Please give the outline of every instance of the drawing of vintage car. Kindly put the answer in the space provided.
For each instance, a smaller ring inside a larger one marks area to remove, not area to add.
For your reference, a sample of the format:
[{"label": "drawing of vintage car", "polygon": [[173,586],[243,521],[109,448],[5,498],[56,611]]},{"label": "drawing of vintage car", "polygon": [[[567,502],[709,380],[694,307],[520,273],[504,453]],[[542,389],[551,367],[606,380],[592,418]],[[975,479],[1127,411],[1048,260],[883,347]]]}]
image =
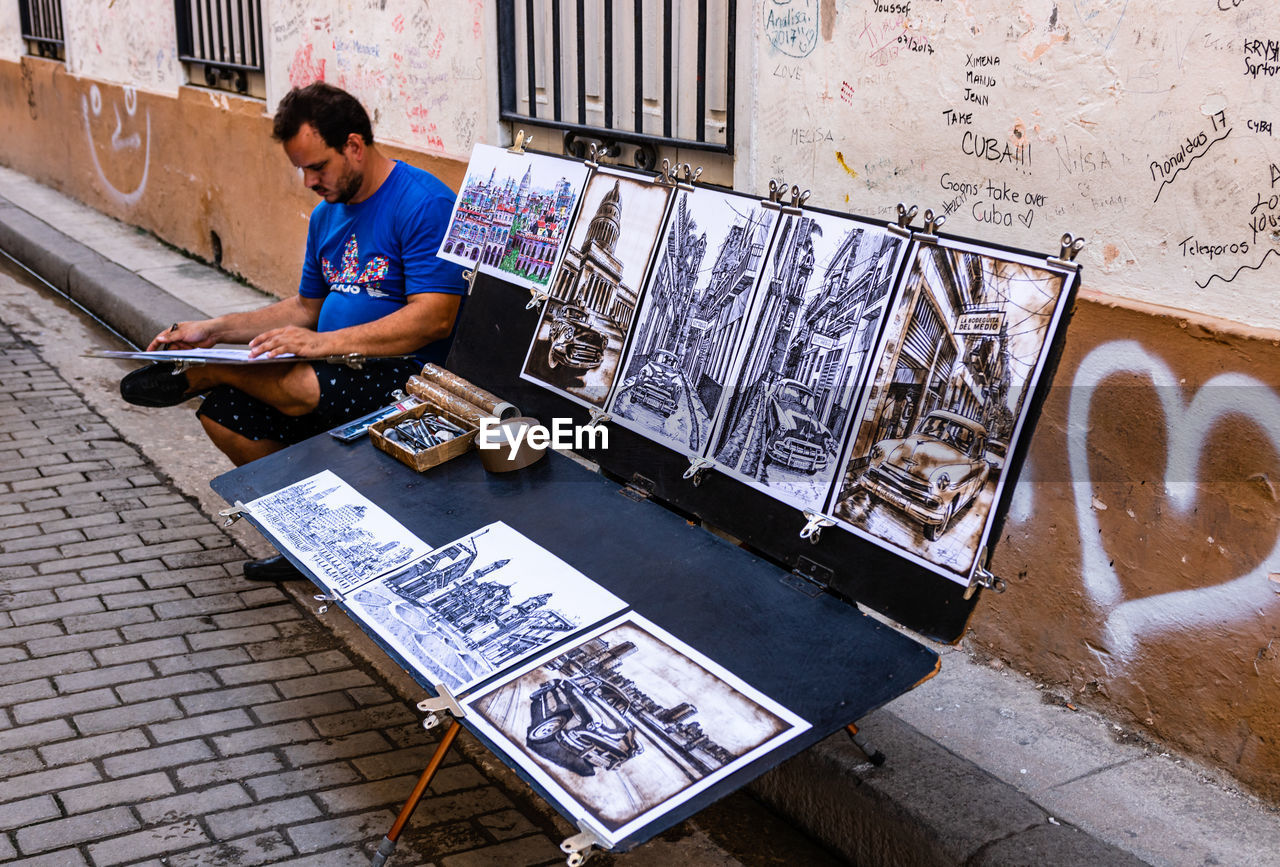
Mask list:
[{"label": "drawing of vintage car", "polygon": [[765,423],[765,464],[774,463],[811,474],[824,470],[829,460],[828,451],[833,437],[828,428],[817,419],[815,396],[812,390],[796,380],[783,378],[773,385],[768,395]]},{"label": "drawing of vintage car", "polygon": [[634,727],[624,715],[630,710],[630,701],[614,687],[594,679],[577,680],[556,678],[538,688],[530,697],[531,722],[526,735],[526,744],[534,753],[581,776],[592,776],[597,768],[611,770],[643,751]]},{"label": "drawing of vintage car", "polygon": [[943,534],[956,514],[972,503],[983,489],[991,469],[985,457],[987,435],[984,427],[976,421],[949,411],[933,410],[927,414],[915,432],[903,438],[884,439],[871,447],[868,464],[860,481],[861,486],[873,496],[904,512],[922,525],[927,539],[936,540]]},{"label": "drawing of vintage car", "polygon": [[593,326],[591,314],[581,306],[573,304],[565,304],[554,313],[550,326],[550,345],[547,358],[548,366],[553,369],[562,366],[581,371],[591,370],[600,366],[603,361],[608,339],[605,333]]},{"label": "drawing of vintage car", "polygon": [[678,397],[682,389],[681,377],[677,368],[678,362],[674,353],[666,350],[659,350],[649,358],[637,376],[630,393],[634,401],[655,411],[664,417],[670,416],[678,407]]}]

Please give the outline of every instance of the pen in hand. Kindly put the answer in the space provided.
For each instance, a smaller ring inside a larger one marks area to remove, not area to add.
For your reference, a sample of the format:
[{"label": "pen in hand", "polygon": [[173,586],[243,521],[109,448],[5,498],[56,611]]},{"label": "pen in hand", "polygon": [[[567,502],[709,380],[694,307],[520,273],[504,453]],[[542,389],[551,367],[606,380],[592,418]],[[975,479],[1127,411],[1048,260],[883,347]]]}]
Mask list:
[{"label": "pen in hand", "polygon": [[[172,333],[177,331],[180,323],[174,322],[165,333]],[[167,349],[171,342],[172,341],[159,341],[158,345],[162,350]]]}]

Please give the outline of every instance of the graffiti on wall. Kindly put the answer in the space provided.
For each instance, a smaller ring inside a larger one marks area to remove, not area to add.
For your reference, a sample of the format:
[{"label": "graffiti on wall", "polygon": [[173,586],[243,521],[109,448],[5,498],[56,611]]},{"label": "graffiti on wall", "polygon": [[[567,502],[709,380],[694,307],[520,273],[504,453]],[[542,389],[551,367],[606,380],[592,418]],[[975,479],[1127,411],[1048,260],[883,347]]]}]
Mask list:
[{"label": "graffiti on wall", "polygon": [[[1163,361],[1134,340],[1108,342],[1093,349],[1076,369],[1067,410],[1067,454],[1081,554],[1081,578],[1086,598],[1104,617],[1103,653],[1096,653],[1104,668],[1125,667],[1138,659],[1141,640],[1171,633],[1202,630],[1275,612],[1280,600],[1271,577],[1280,572],[1280,538],[1273,539],[1271,549],[1253,569],[1218,582],[1139,597],[1128,596],[1097,514],[1108,507],[1097,498],[1088,445],[1091,411],[1096,411],[1104,381],[1118,375],[1136,376],[1148,383],[1161,408],[1166,449],[1163,477],[1159,480],[1170,511],[1165,520],[1186,519],[1197,508],[1202,485],[1201,466],[1215,428],[1226,421],[1254,423],[1280,454],[1280,395],[1258,379],[1239,373],[1222,373],[1205,382],[1187,401],[1183,396],[1184,384]],[[1010,504],[1009,519],[1023,523],[1031,520],[1035,508],[1033,485],[1025,481],[1017,487]],[[1029,462],[1022,471],[1023,480],[1033,477]]]},{"label": "graffiti on wall", "polygon": [[[130,207],[137,204],[145,192],[149,174],[151,150],[151,125],[149,109],[144,109],[139,119],[137,91],[131,87],[125,87],[119,100],[105,100],[97,84],[92,84],[87,96],[81,95],[81,110],[90,158],[98,178],[107,194],[121,205]],[[124,111],[121,115],[121,101]]]},{"label": "graffiti on wall", "polygon": [[1273,84],[1280,75],[1280,44],[1267,6],[1244,2],[1184,4],[1185,15],[1171,16],[1158,0],[1082,0],[1014,6],[994,0],[969,0],[959,5],[931,0],[862,0],[852,4],[769,0],[761,4],[756,35],[761,64],[753,185],[761,188],[773,176],[812,189],[811,203],[877,217],[900,201],[945,213],[951,232],[1039,249],[1066,230],[1108,240],[1085,249],[1081,260],[1092,273],[1105,275],[1107,293],[1221,316],[1219,293],[1228,282],[1238,301],[1230,316],[1255,325],[1280,328],[1280,310],[1271,301],[1271,287],[1280,268],[1280,189],[1270,168],[1277,165]]}]

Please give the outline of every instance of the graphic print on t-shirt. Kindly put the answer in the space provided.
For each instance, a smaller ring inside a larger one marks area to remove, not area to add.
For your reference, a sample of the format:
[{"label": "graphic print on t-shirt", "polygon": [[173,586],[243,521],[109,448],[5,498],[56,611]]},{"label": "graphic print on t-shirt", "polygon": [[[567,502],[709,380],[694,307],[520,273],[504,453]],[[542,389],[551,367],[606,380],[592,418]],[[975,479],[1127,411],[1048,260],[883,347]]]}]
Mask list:
[{"label": "graphic print on t-shirt", "polygon": [[362,271],[359,266],[358,242],[353,232],[343,249],[340,271],[334,268],[328,258],[321,257],[322,271],[331,291],[336,291],[352,295],[358,295],[363,293],[372,298],[388,298],[389,294],[381,290],[380,285],[387,275],[390,261],[384,256],[376,255],[370,258]]}]

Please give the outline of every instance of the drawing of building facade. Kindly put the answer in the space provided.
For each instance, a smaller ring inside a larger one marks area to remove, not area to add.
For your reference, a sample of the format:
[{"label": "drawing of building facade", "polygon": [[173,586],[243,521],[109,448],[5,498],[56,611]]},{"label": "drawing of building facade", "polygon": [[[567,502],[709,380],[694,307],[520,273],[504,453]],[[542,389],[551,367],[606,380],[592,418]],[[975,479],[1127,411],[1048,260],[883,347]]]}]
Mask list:
[{"label": "drawing of building facade", "polygon": [[620,182],[616,180],[613,188],[605,195],[593,216],[582,244],[567,252],[550,292],[551,296],[568,303],[578,304],[609,319],[623,332],[630,327],[636,304],[636,290],[623,282],[623,264],[616,256],[617,244],[621,232],[622,204]]},{"label": "drawing of building facade", "polygon": [[841,243],[822,277],[820,288],[805,305],[793,344],[799,347],[799,358],[790,375],[809,386],[816,396],[818,416],[832,431],[841,430],[858,397],[852,392],[876,339],[891,285],[896,247],[900,242],[890,235],[882,235],[878,244],[867,238],[864,229],[850,230]]},{"label": "drawing of building facade", "polygon": [[[991,440],[1005,439],[1013,429],[1014,415],[1008,403],[1012,379],[1008,324],[1009,302],[1008,278],[995,269],[995,260],[959,251],[933,248],[921,254],[904,300],[909,311],[901,334],[889,349],[886,368],[891,371],[877,414],[860,432],[854,455],[863,455],[874,442],[887,438],[908,436],[930,411],[943,408],[983,424]],[[997,316],[1001,325],[986,333],[968,333],[961,327],[963,315],[977,313]]]},{"label": "drawing of building facade", "polygon": [[741,333],[744,328],[751,287],[759,270],[773,216],[769,211],[759,211],[741,223],[732,226],[726,239],[719,249],[709,282],[694,306],[685,354],[690,358],[689,378],[703,394],[713,388],[717,399],[726,380]]},{"label": "drawing of building facade", "polygon": [[260,508],[264,518],[294,550],[303,553],[332,578],[345,583],[392,568],[408,560],[412,552],[396,540],[382,541],[362,526],[369,506],[344,501],[333,507],[324,502],[343,488],[339,485],[317,490],[318,484],[313,481],[282,490],[263,502]]},{"label": "drawing of building facade", "polygon": [[680,196],[660,254],[646,304],[646,314],[636,338],[638,355],[643,358],[660,349],[674,350],[679,340],[682,322],[686,322],[699,269],[706,252],[707,238],[705,231],[699,234],[699,226],[688,208],[688,193]]}]

